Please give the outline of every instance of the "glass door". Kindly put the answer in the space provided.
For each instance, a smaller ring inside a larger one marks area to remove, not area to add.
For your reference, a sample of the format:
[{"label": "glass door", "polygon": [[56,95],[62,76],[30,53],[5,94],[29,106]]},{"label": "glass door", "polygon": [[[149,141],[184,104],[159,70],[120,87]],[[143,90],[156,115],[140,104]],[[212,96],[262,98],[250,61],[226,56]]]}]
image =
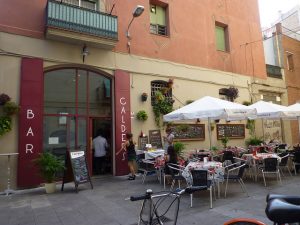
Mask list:
[{"label": "glass door", "polygon": [[44,151],[49,151],[58,156],[65,156],[67,150],[71,150],[80,149],[86,151],[87,147],[86,131],[87,131],[86,120],[87,119],[73,116],[69,116],[64,114],[59,116],[45,116],[44,119],[44,142],[43,140]]},{"label": "glass door", "polygon": [[98,135],[100,133],[102,134],[100,135],[106,139],[109,146],[106,152],[104,164],[103,166],[104,172],[103,174],[112,174],[113,170],[112,146],[112,128],[112,122],[110,117],[97,118],[93,117],[94,118],[90,118],[89,122],[90,126],[89,133],[89,138],[90,142],[89,146],[91,158],[92,167],[93,173],[91,174],[95,174],[96,165],[96,161],[94,156],[93,141]]}]

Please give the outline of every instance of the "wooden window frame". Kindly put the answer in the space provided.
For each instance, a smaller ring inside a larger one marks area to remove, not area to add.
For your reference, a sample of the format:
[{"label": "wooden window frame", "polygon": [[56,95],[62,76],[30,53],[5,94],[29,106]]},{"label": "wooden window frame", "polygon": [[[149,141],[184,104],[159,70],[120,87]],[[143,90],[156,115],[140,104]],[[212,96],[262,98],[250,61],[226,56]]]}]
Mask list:
[{"label": "wooden window frame", "polygon": [[[215,30],[215,34],[216,48],[217,51],[228,52],[230,52],[229,34],[229,29],[228,25],[217,21],[215,21],[215,27],[214,25]],[[218,49],[217,44],[216,27],[220,27],[224,29],[224,33],[225,49],[226,50]]]}]

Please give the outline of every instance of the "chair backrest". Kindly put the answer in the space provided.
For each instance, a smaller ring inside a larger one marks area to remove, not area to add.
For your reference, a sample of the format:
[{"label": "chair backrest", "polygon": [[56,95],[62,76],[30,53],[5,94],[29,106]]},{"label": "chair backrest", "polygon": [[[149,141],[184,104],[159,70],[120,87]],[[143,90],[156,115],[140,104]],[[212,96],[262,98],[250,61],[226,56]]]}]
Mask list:
[{"label": "chair backrest", "polygon": [[268,172],[276,172],[277,170],[278,162],[277,158],[265,158],[264,161],[264,170]]},{"label": "chair backrest", "polygon": [[293,161],[299,163],[300,163],[300,151],[295,151],[294,154]]},{"label": "chair backrest", "polygon": [[287,144],[279,144],[278,147],[278,149],[286,149]]},{"label": "chair backrest", "polygon": [[282,152],[284,153],[280,153],[279,155],[281,158],[280,165],[282,166],[286,166],[288,162],[288,158],[289,154],[286,152]]},{"label": "chair backrest", "polygon": [[239,167],[238,176],[240,178],[242,178],[245,170],[246,165],[243,161],[242,163]]},{"label": "chair backrest", "polygon": [[167,163],[168,169],[169,174],[173,177],[176,175],[181,174],[183,170],[180,165],[175,164],[171,163]]},{"label": "chair backrest", "polygon": [[234,161],[234,155],[232,151],[224,151],[223,156],[223,157],[222,161],[224,162],[226,160]]},{"label": "chair backrest", "polygon": [[207,186],[208,184],[208,171],[206,170],[192,170],[191,172],[193,180],[193,186]]}]

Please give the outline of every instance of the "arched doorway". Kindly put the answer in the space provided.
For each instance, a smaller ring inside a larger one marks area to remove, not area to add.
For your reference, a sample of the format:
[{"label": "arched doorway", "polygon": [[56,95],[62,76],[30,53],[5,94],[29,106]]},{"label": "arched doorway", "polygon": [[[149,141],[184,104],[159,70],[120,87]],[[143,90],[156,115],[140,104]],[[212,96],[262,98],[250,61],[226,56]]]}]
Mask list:
[{"label": "arched doorway", "polygon": [[43,126],[43,151],[47,150],[52,152],[57,155],[65,155],[66,150],[79,149],[86,151],[89,164],[89,168],[92,172],[93,164],[92,140],[96,135],[98,130],[101,129],[110,146],[106,155],[106,165],[103,172],[108,173],[112,173],[113,168],[112,153],[112,93],[111,89],[112,85],[112,79],[106,73],[96,72],[88,69],[67,67],[49,70],[44,73],[44,103]]}]

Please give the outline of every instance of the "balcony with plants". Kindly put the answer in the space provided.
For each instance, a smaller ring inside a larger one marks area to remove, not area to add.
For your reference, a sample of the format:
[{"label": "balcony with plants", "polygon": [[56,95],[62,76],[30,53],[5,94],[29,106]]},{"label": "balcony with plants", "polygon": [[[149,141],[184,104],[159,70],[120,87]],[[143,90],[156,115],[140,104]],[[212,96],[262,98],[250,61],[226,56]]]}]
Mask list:
[{"label": "balcony with plants", "polygon": [[[78,6],[72,1],[66,1],[48,0],[46,12],[46,38],[81,44],[91,44],[100,48],[111,49],[115,46],[118,40],[118,17],[102,12],[96,11],[96,3],[93,4],[89,1],[80,0]],[[90,3],[88,5],[82,3]]]}]

